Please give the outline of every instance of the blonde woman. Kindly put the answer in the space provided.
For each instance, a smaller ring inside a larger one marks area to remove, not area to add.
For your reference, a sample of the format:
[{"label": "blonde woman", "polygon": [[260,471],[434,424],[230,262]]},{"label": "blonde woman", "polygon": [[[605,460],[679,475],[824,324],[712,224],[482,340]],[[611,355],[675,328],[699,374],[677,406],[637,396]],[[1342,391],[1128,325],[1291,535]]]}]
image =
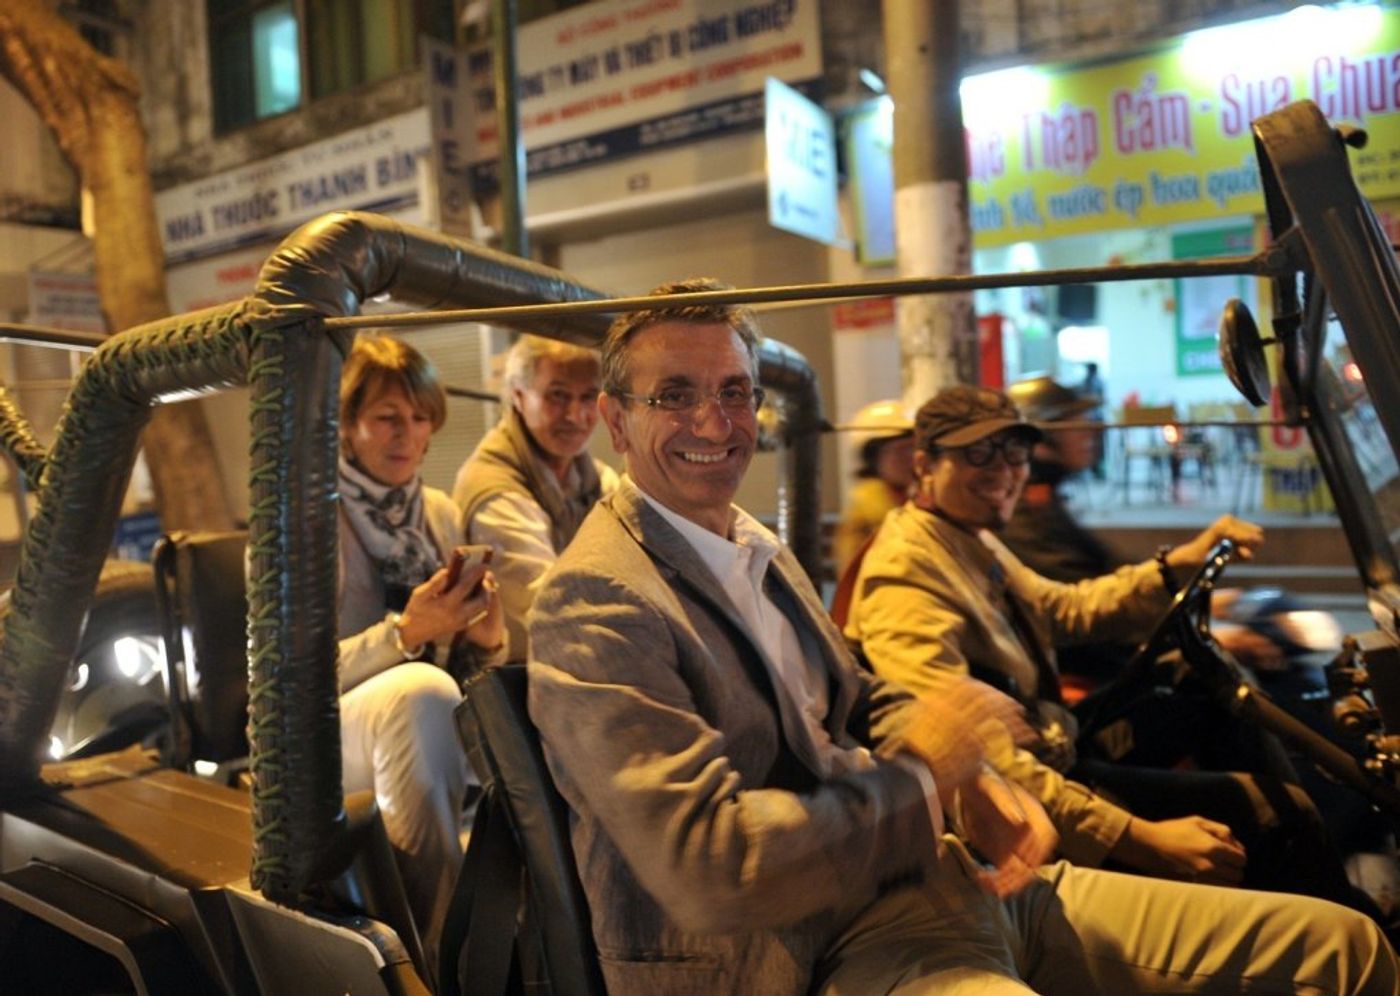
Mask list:
[{"label": "blonde woman", "polygon": [[423,484],[419,472],[432,435],[445,422],[446,398],[431,364],[414,348],[385,336],[359,338],[344,366],[340,396],[339,631],[343,774],[345,791],[374,790],[431,963],[436,965],[436,941],[462,858],[459,835],[468,768],[455,731],[453,712],[461,697],[456,681],[441,666],[457,632],[483,664],[503,655],[504,622],[493,576],[483,565],[468,570],[449,588],[446,567],[454,547],[463,541],[456,507],[445,493]]}]

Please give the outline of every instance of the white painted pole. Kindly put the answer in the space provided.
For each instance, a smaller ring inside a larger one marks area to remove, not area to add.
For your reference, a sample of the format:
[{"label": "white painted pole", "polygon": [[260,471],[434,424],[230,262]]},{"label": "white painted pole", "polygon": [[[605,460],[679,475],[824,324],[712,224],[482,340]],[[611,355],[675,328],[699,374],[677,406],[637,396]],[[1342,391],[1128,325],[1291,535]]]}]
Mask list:
[{"label": "white painted pole", "polygon": [[[967,168],[960,99],[959,16],[957,0],[883,0],[887,80],[894,103],[895,226],[898,267],[901,276],[971,273],[971,237],[967,200]],[[970,293],[898,298],[897,311],[905,402],[915,408],[944,385],[977,381],[977,332]]]}]

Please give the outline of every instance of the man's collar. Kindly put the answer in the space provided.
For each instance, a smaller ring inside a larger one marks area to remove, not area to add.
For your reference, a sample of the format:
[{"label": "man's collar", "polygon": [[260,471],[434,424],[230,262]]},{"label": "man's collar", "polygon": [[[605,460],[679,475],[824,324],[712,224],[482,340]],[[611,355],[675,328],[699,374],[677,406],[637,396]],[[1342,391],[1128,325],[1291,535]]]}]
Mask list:
[{"label": "man's collar", "polygon": [[537,472],[537,477],[555,488],[566,498],[575,498],[582,486],[582,477],[578,465],[580,456],[587,457],[587,449],[569,459],[567,472],[563,480],[559,478],[551,463],[550,455],[543,449],[535,438],[519,409],[515,407],[513,398],[506,419],[525,442],[528,457],[533,463]]},{"label": "man's collar", "polygon": [[702,551],[709,550],[717,550],[734,545],[732,539],[737,510],[731,506],[727,536],[721,536],[689,519],[660,502],[635,484],[628,474],[622,478],[626,485],[634,489],[648,505],[693,546]]},{"label": "man's collar", "polygon": [[939,523],[945,524],[950,527],[968,535],[976,535],[982,531],[982,527],[970,527],[951,517],[938,507],[926,505],[916,498],[909,501],[909,505]]},{"label": "man's collar", "polygon": [[543,450],[531,438],[531,443],[529,456],[535,465],[539,478],[567,498],[575,497],[582,485],[576,457],[570,460],[565,478],[561,481]]},{"label": "man's collar", "polygon": [[678,513],[645,492],[629,476],[624,475],[622,479],[631,487],[674,528],[695,546],[704,549],[717,542],[732,547],[737,545],[748,546],[775,554],[779,544],[776,536],[751,515],[736,505],[730,506],[727,536],[721,536]]},{"label": "man's collar", "polygon": [[[698,556],[712,571],[716,563],[728,563],[736,557],[741,546],[751,549],[758,560],[765,565],[776,557],[782,547],[778,538],[751,515],[737,506],[731,505],[728,536],[721,536],[701,526],[666,506],[642,490],[630,476],[623,474],[613,502],[638,511],[643,508],[655,513],[684,543],[692,555]],[[644,539],[640,532],[637,538]]]}]

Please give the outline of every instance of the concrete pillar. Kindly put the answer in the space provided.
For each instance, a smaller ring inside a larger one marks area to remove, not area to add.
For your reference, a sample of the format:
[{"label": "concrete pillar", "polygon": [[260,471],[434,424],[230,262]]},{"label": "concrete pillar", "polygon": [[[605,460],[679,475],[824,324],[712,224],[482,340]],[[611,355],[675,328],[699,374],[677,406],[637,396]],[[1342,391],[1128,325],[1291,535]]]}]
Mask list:
[{"label": "concrete pillar", "polygon": [[[905,276],[960,274],[971,272],[971,237],[967,200],[967,169],[960,99],[959,19],[958,0],[883,0],[887,83],[894,102],[894,165],[896,236],[899,275]],[[898,298],[897,314],[903,369],[904,398],[916,407],[943,386],[960,381],[977,382],[977,344],[975,320],[970,293]]]}]

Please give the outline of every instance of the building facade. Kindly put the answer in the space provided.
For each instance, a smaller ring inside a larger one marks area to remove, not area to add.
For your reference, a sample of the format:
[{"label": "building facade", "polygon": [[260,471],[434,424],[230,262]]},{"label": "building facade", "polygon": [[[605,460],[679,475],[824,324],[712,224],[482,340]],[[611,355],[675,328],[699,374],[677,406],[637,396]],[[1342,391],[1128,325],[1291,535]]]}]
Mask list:
[{"label": "building facade", "polygon": [[[879,0],[600,0],[578,3],[522,3],[519,58],[523,135],[531,166],[525,213],[534,256],[602,289],[633,294],[664,280],[703,273],[742,287],[887,275],[887,254],[871,240],[884,204],[878,176],[879,105],[869,82],[884,74]],[[140,76],[173,309],[188,310],[246,294],[266,253],[299,222],[331,208],[377,209],[412,223],[491,236],[494,123],[490,110],[489,48],[467,43],[483,36],[481,0],[246,0],[240,3],[152,0],[107,5],[114,46]],[[1012,269],[1143,260],[1258,243],[1257,207],[1245,196],[1215,206],[1202,178],[1201,212],[1148,212],[1153,180],[1188,172],[1157,155],[1197,156],[1205,147],[1183,148],[1178,132],[1145,128],[1147,117],[1174,112],[1183,40],[1209,28],[1281,14],[1296,4],[1209,1],[1106,4],[1100,0],[963,0],[966,116],[977,268]],[[1101,363],[1112,404],[1153,391],[1200,400],[1229,396],[1217,373],[1174,370],[1193,342],[1177,322],[1185,310],[1176,287],[1164,285],[1052,295],[985,296],[976,305],[1001,331],[1003,377],[1039,369],[1077,380],[1089,358]],[[820,99],[841,133],[841,232],[829,246],[770,225],[761,93],[770,74]],[[827,414],[838,422],[869,401],[899,392],[898,349],[891,318],[878,308],[793,308],[766,313],[766,330],[806,354],[822,381]],[[75,192],[32,115],[10,155],[51,164],[0,171],[0,224],[36,232],[0,258],[0,311],[27,318],[28,274],[54,245],[75,243]],[[504,337],[463,329],[413,333],[451,382],[479,387]],[[478,403],[457,401],[427,474],[442,485],[494,413]],[[246,455],[237,394],[211,401],[232,500],[241,508]],[[1117,174],[1131,161],[1142,202],[1135,216],[1113,210]],[[450,74],[426,57],[435,42],[469,44]],[[758,473],[740,501],[772,511],[771,474]],[[1240,90],[1241,115],[1270,100],[1265,74]],[[1127,93],[1126,132],[1118,134],[1103,90]],[[839,508],[842,474],[827,473],[823,504]],[[1016,122],[993,122],[985,107],[1006,111],[1010,92],[1017,92]],[[1227,46],[1208,50],[1216,78],[1229,74]],[[1357,53],[1388,52],[1387,28]],[[831,441],[826,466],[843,466],[842,446]],[[449,196],[454,183],[477,207],[469,211]],[[861,123],[871,142],[851,144]],[[1140,387],[1138,365],[1156,379]]]}]

